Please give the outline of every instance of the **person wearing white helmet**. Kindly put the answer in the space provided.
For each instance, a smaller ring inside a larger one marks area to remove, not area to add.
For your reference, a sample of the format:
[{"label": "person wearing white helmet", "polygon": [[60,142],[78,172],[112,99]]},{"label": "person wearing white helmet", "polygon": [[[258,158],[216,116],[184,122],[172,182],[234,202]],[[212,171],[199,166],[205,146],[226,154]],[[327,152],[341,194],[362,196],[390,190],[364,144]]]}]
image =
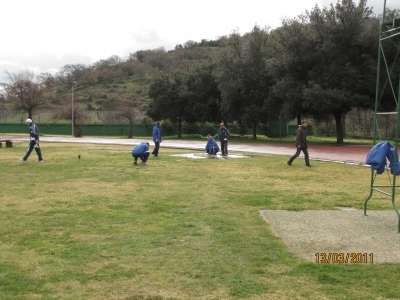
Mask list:
[{"label": "person wearing white helmet", "polygon": [[24,157],[19,159],[21,160],[19,161],[26,162],[26,161],[34,148],[38,156],[38,158],[37,162],[44,162],[39,144],[39,133],[38,128],[29,117],[26,121],[27,124],[30,128],[30,142],[28,148]]}]

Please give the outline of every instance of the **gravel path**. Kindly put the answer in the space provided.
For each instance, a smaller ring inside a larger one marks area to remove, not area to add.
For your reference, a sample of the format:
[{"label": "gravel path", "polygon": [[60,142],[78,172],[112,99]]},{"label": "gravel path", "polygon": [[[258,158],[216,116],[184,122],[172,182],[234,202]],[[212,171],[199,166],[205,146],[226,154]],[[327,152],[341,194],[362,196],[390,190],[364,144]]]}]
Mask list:
[{"label": "gravel path", "polygon": [[[326,260],[330,259],[330,263],[341,263],[342,257],[344,262],[371,263],[371,257],[373,263],[400,263],[400,234],[397,230],[398,218],[394,210],[376,211],[367,211],[367,217],[362,210],[352,209],[338,209],[329,211],[323,210],[289,211],[279,210],[265,210],[260,212],[265,221],[269,224],[273,233],[282,239],[292,254],[306,261],[313,262],[322,262],[323,257],[322,253],[326,254]],[[353,255],[352,253],[361,253],[366,255]]]}]

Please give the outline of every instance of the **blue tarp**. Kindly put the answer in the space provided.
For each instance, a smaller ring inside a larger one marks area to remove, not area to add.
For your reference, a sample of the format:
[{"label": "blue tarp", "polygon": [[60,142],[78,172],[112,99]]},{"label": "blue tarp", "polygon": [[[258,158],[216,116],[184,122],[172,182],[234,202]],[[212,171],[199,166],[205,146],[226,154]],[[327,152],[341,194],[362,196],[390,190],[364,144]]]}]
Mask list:
[{"label": "blue tarp", "polygon": [[[367,156],[366,161],[367,164],[371,165],[372,170],[377,170],[378,175],[384,172],[386,164],[386,159],[390,160],[389,161],[389,167],[393,175],[395,151],[395,146],[388,142],[380,142],[373,147]],[[397,158],[396,167],[396,175],[400,175],[400,163]]]}]

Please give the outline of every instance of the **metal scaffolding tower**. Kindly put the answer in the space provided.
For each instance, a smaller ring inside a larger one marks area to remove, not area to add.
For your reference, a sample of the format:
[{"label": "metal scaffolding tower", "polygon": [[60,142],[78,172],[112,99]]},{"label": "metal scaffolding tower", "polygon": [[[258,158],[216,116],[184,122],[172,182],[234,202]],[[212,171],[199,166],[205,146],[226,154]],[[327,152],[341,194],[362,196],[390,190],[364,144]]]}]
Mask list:
[{"label": "metal scaffolding tower", "polygon": [[[378,192],[391,197],[392,205],[398,217],[398,232],[400,232],[400,214],[395,202],[396,188],[400,186],[396,186],[396,167],[399,160],[398,153],[400,106],[400,77],[397,93],[395,89],[395,85],[392,81],[391,73],[399,56],[400,50],[400,18],[396,18],[388,21],[385,20],[386,6],[386,0],[385,0],[382,21],[380,25],[380,31],[378,57],[378,63],[376,87],[374,126],[374,132],[373,145],[375,145],[377,134],[379,135],[378,121],[377,119],[379,115],[388,114],[396,114],[395,141],[394,161],[395,165],[392,180],[388,171],[390,185],[385,186],[379,185],[375,185],[376,171],[371,170],[371,177],[370,196],[365,200],[364,207],[364,215],[366,215],[367,203],[371,197],[374,191]],[[396,105],[396,112],[379,112],[379,104],[384,91],[386,87],[391,88],[391,92]],[[385,40],[389,40],[394,44],[397,49],[397,53],[391,66],[389,66],[385,55],[384,42]],[[386,81],[382,88],[380,88],[381,66],[381,61],[383,61],[387,77]],[[390,192],[386,192],[380,188],[390,188]]]}]

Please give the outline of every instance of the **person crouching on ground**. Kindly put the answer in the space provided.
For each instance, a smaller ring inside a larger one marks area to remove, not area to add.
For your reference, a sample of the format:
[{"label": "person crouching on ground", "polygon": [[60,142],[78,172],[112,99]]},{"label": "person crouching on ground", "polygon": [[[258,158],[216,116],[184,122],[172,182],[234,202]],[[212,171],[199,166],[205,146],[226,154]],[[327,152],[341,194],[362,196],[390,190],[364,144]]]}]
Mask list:
[{"label": "person crouching on ground", "polygon": [[216,155],[220,150],[220,149],[214,138],[209,134],[207,136],[208,141],[205,148],[205,151],[208,155],[208,157],[216,157]]},{"label": "person crouching on ground", "polygon": [[146,165],[146,162],[150,154],[149,149],[149,143],[147,142],[143,142],[139,144],[132,150],[132,155],[134,158],[134,162],[135,166],[137,163],[137,159],[140,158],[142,162],[141,163],[141,164]]}]

